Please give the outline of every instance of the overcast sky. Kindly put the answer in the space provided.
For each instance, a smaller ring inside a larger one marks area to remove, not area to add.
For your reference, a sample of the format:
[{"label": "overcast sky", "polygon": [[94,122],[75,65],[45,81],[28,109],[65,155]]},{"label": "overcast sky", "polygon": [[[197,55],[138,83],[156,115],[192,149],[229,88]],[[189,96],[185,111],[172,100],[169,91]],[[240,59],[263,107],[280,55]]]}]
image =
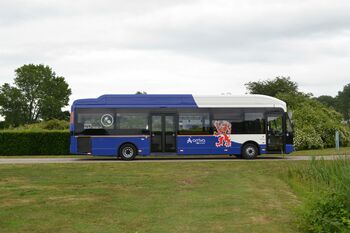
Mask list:
[{"label": "overcast sky", "polygon": [[198,1],[166,0],[80,1],[47,1],[32,1],[1,0],[0,5],[0,84],[13,81],[15,68],[29,63],[50,65],[58,75],[65,77],[73,91],[72,99],[91,97],[97,97],[102,94],[133,93],[139,90],[151,93],[173,93],[218,94],[225,93],[242,94],[246,92],[244,82],[260,80],[282,76],[289,76],[298,83],[302,91],[311,92],[316,96],[324,94],[335,95],[346,84],[350,82],[350,1],[294,0],[256,0]]}]

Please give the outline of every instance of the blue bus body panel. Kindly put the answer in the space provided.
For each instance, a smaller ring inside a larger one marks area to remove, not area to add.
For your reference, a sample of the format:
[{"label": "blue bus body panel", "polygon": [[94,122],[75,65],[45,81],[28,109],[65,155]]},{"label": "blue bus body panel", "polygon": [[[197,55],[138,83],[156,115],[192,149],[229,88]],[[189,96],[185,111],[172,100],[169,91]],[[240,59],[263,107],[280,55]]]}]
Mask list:
[{"label": "blue bus body panel", "polygon": [[77,138],[73,136],[71,136],[70,139],[70,153],[73,154],[78,154],[77,147]]},{"label": "blue bus body panel", "polygon": [[294,147],[293,144],[286,144],[285,147],[285,153],[288,154],[293,152],[294,151]]},{"label": "blue bus body panel", "polygon": [[262,154],[266,154],[267,150],[266,149],[266,144],[261,144],[259,145],[260,149],[259,147],[260,151],[261,156]]},{"label": "blue bus body panel", "polygon": [[198,108],[198,107],[192,95],[187,94],[185,95],[177,94],[179,95],[173,94],[175,95],[103,95],[98,98],[94,99],[81,99],[74,101],[72,105],[71,110],[73,112],[76,107],[83,108]]},{"label": "blue bus body panel", "polygon": [[137,147],[139,156],[140,155],[146,155],[150,154],[150,142],[149,137],[139,136],[141,137],[130,137],[127,136],[123,137],[93,137],[91,138],[92,148],[92,154],[98,156],[102,156],[109,155],[114,156],[118,155],[118,149],[122,144],[127,142],[132,143]]},{"label": "blue bus body panel", "polygon": [[[218,138],[214,136],[177,136],[177,154],[184,155],[193,155],[200,154],[198,155],[210,154],[241,154],[241,149],[242,145],[241,143],[237,143],[233,141],[231,142],[231,146],[229,147],[224,146],[216,147],[216,143],[218,142]],[[260,144],[260,154],[266,154],[266,144]]]},{"label": "blue bus body panel", "polygon": [[[90,154],[98,156],[117,156],[118,152],[118,148],[124,143],[133,143],[137,147],[139,155],[150,155],[150,138],[143,136],[132,137],[128,136],[122,137],[97,137],[91,136],[91,146],[92,150]],[[79,154],[77,150],[77,138],[71,135],[70,153],[75,154]]]},{"label": "blue bus body panel", "polygon": [[[200,155],[211,154],[215,155],[220,154],[240,154],[242,144],[238,143],[232,141],[231,147],[220,146],[222,147],[216,147],[217,137],[213,136],[177,136],[177,154],[182,155]],[[91,136],[91,143],[92,149],[91,154],[95,156],[116,156],[118,153],[118,148],[124,143],[133,143],[137,147],[139,155],[151,155],[150,146],[151,144],[149,136],[131,137],[126,136],[124,137],[103,137],[101,136],[97,137]],[[77,138],[73,136],[71,138],[70,153],[75,154],[79,154],[77,151]],[[266,154],[266,144],[260,144],[260,154]]]}]

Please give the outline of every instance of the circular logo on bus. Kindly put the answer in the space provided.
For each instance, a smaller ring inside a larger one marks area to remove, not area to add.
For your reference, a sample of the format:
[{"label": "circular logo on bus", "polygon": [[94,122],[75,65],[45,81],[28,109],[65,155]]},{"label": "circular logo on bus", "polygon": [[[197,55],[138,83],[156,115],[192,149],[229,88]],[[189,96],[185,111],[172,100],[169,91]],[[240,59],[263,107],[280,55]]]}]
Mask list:
[{"label": "circular logo on bus", "polygon": [[101,124],[105,127],[109,127],[113,125],[114,120],[112,115],[108,114],[104,114],[103,116],[102,114],[101,120]]}]

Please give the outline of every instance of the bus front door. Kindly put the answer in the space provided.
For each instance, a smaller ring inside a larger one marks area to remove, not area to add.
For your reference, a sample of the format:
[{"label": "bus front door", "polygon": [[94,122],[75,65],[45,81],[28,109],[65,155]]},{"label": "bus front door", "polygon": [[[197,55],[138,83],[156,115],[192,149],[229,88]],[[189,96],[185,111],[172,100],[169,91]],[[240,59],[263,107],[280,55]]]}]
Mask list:
[{"label": "bus front door", "polygon": [[151,152],[175,152],[176,150],[176,117],[175,115],[167,114],[153,114],[155,115],[151,115]]},{"label": "bus front door", "polygon": [[284,153],[284,140],[283,119],[283,114],[279,114],[275,113],[277,114],[268,114],[267,117],[267,139],[266,137],[267,145],[267,152],[270,153]]}]

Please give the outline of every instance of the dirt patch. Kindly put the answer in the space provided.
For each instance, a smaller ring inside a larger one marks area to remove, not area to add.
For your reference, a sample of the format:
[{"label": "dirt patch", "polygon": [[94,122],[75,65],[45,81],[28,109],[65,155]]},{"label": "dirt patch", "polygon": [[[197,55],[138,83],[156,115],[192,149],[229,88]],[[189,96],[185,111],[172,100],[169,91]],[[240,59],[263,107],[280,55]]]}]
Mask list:
[{"label": "dirt patch", "polygon": [[179,180],[176,182],[181,185],[193,185],[195,182],[195,180],[191,178],[187,178]]},{"label": "dirt patch", "polygon": [[264,216],[253,216],[249,218],[252,220],[253,224],[266,224],[270,223],[272,219],[270,217]]},{"label": "dirt patch", "polygon": [[26,205],[30,204],[35,203],[35,199],[31,199],[25,198],[27,199],[10,199],[4,200],[1,202],[0,203],[0,207],[10,207],[17,206]]},{"label": "dirt patch", "polygon": [[46,199],[50,202],[61,203],[67,203],[87,201],[96,201],[100,199],[100,197],[96,196],[84,196],[66,195],[68,196],[63,196],[49,197]]},{"label": "dirt patch", "polygon": [[4,185],[19,184],[28,182],[28,179],[17,177],[8,177],[0,179],[0,186]]}]

